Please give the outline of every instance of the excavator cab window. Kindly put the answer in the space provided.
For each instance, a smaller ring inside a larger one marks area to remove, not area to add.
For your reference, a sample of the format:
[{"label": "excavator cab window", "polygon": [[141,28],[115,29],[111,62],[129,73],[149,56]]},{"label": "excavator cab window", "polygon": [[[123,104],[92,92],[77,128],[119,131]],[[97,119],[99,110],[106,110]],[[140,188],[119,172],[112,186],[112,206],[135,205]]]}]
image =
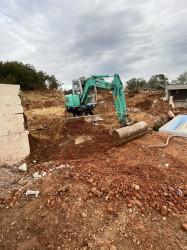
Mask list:
[{"label": "excavator cab window", "polygon": [[74,80],[76,81],[73,81],[73,87],[72,85],[73,95],[77,95],[81,96],[82,94],[82,88],[81,84],[78,80]]},{"label": "excavator cab window", "polygon": [[[87,80],[85,77],[81,77],[81,78],[73,80],[72,83],[72,91],[73,95],[79,95],[81,99],[81,95],[82,96]],[[88,104],[96,104],[97,102],[97,90],[95,86],[91,88],[89,93],[88,96]]]}]

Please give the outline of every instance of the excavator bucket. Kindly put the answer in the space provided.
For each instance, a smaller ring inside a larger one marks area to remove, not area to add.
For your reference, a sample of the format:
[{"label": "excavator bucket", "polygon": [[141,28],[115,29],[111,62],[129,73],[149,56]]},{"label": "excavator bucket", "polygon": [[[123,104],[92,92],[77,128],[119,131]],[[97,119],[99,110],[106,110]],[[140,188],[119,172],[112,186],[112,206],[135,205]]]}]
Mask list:
[{"label": "excavator bucket", "polygon": [[132,125],[117,129],[113,131],[112,135],[114,140],[117,145],[121,145],[126,142],[130,141],[134,139],[144,135],[148,130],[148,124],[144,121],[140,122],[139,122]]},{"label": "excavator bucket", "polygon": [[93,123],[98,121],[102,121],[103,119],[102,114],[99,114],[95,115],[88,115],[84,116],[70,117],[66,118],[66,122],[70,122],[78,119],[83,120],[87,122],[91,122]]}]

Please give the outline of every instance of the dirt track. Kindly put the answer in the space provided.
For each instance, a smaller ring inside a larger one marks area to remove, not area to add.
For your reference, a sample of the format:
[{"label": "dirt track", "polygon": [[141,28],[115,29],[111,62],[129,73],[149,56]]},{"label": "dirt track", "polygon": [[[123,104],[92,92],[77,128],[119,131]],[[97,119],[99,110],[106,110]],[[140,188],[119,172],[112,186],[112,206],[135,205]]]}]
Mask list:
[{"label": "dirt track", "polygon": [[[102,113],[105,120],[97,124],[88,123],[81,121],[76,121],[69,123],[64,122],[64,111],[63,96],[59,91],[47,93],[23,93],[22,97],[25,113],[27,117],[30,133],[31,156],[26,160],[28,167],[28,173],[21,173],[15,170],[10,170],[15,172],[16,178],[8,188],[10,194],[1,195],[1,249],[134,249],[186,249],[187,243],[186,231],[180,226],[187,222],[187,146],[187,142],[180,138],[173,138],[168,147],[161,149],[148,149],[147,145],[157,145],[165,142],[168,135],[151,131],[155,122],[164,123],[167,119],[167,104],[160,100],[161,93],[142,93],[134,98],[126,98],[131,119],[139,121],[144,120],[148,122],[150,126],[150,132],[145,136],[119,147],[115,147],[109,131],[119,126],[111,94],[99,93],[99,99],[100,105],[96,108],[96,113]],[[40,190],[39,198],[31,196],[26,197],[24,192],[29,189]],[[46,176],[38,180],[33,180],[32,174],[37,171],[39,173],[46,172]],[[22,178],[23,182],[19,184]]]}]

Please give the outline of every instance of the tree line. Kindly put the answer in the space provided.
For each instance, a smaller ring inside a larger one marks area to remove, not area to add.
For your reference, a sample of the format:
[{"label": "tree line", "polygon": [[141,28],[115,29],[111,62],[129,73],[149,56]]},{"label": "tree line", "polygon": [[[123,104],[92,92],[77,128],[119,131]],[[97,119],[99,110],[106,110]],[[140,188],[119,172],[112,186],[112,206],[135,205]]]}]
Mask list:
[{"label": "tree line", "polygon": [[[42,71],[38,71],[30,64],[24,64],[18,61],[4,62],[0,61],[0,83],[9,84],[15,84],[20,85],[22,90],[33,90],[37,89],[41,90],[50,89],[58,89],[62,84],[56,79],[54,75],[49,75]],[[134,89],[140,90],[148,88],[155,89],[163,88],[167,84],[169,83],[168,78],[163,74],[156,75],[152,75],[148,82],[143,78],[132,78],[126,82],[126,89],[131,90],[136,90]],[[172,81],[173,84],[178,83],[183,83],[187,82],[187,72],[182,73],[177,79]]]},{"label": "tree line", "polygon": [[[158,89],[162,88],[167,84],[169,84],[168,78],[163,74],[160,74],[156,75],[152,75],[148,82],[143,78],[133,78],[127,81],[126,84],[126,89],[131,90],[136,90],[134,89],[140,90],[148,88],[153,89]],[[186,82],[187,82],[187,72],[182,73],[184,74],[179,75],[179,76],[176,80],[172,80],[172,82],[170,83],[174,84],[178,83],[182,84]]]},{"label": "tree line", "polygon": [[0,83],[9,84],[18,84],[22,90],[32,90],[39,89],[37,90],[54,89],[58,89],[61,85],[59,81],[56,79],[54,75],[49,75],[46,73],[42,71],[36,71],[36,70],[33,65],[28,64],[24,64],[20,62],[17,61],[5,62],[0,61]]}]

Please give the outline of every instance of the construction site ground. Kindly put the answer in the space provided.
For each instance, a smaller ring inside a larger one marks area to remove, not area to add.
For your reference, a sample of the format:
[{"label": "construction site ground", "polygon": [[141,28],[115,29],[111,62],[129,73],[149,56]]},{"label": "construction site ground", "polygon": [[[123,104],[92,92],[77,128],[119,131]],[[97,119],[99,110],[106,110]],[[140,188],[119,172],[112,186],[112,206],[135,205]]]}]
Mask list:
[{"label": "construction site ground", "polygon": [[[30,134],[29,139],[31,151],[30,156],[24,161],[28,167],[26,173],[18,170],[19,165],[0,167],[0,228],[1,232],[0,249],[16,249],[20,250],[33,249],[107,249],[111,250],[120,249],[187,249],[187,142],[185,138],[176,137],[172,138],[168,146],[163,148],[148,148],[148,146],[164,144],[169,135],[152,130],[156,127],[166,123],[169,119],[167,114],[169,109],[168,104],[162,100],[163,93],[159,92],[140,93],[132,97],[126,97],[129,116],[134,121],[146,121],[149,125],[149,132],[144,136],[116,147],[111,135],[111,131],[119,127],[112,93],[101,91],[98,95],[98,106],[94,113],[103,115],[103,120],[93,123],[89,123],[81,119],[66,123],[65,118],[72,115],[65,112],[64,97],[62,91],[46,91],[22,92],[21,97]],[[31,195],[26,196],[26,190],[39,190],[39,196]]]}]

